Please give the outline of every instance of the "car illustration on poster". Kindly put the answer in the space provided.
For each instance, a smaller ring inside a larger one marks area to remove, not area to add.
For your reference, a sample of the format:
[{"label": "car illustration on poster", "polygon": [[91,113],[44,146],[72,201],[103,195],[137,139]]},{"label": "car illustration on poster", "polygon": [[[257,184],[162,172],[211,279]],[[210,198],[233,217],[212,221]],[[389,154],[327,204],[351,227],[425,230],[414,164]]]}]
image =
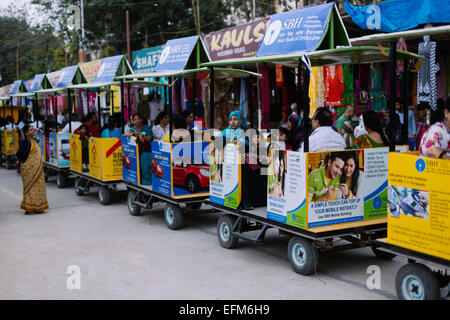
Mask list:
[{"label": "car illustration on poster", "polygon": [[164,176],[164,172],[162,166],[154,159],[152,159],[152,172],[155,176],[155,177],[159,178],[163,178]]},{"label": "car illustration on poster", "polygon": [[200,189],[209,189],[209,165],[203,164],[199,165],[191,164],[183,157],[179,157],[174,159],[173,164],[173,185],[183,186],[185,190],[191,193],[197,193]]}]

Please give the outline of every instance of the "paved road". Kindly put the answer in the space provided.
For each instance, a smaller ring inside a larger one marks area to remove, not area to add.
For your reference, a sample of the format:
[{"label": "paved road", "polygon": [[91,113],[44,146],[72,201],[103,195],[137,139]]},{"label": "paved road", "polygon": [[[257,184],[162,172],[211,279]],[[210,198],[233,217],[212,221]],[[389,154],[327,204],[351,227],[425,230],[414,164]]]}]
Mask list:
[{"label": "paved road", "polygon": [[[129,215],[125,201],[126,194],[118,194],[111,205],[103,206],[99,203],[95,192],[82,197],[75,196],[74,188],[58,189],[52,177],[47,184],[48,199],[51,209],[44,215],[27,216],[19,209],[22,193],[22,185],[20,177],[16,172],[0,168],[0,299],[273,299],[396,299],[394,283],[396,271],[407,261],[399,257],[387,262],[376,259],[371,250],[367,248],[349,251],[329,253],[321,256],[318,274],[304,277],[293,272],[287,258],[287,238],[279,236],[275,230],[270,230],[263,245],[257,245],[241,242],[238,248],[231,250],[220,248],[216,234],[216,224],[219,213],[207,214],[193,214],[185,219],[186,224],[183,229],[176,231],[169,230],[165,224],[161,207],[146,211],[143,216],[135,217]],[[67,269],[69,265],[78,265],[81,271],[81,290],[68,290],[66,283],[68,278]],[[369,276],[366,272],[369,265],[378,265],[381,269],[381,289],[368,290],[366,283]]]}]

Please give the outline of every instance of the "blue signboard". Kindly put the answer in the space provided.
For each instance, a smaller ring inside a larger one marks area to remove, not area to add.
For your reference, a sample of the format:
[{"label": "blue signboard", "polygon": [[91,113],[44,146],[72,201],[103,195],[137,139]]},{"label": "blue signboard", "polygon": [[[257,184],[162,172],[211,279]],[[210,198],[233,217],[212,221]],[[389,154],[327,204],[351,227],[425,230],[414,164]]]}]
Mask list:
[{"label": "blue signboard", "polygon": [[76,73],[78,66],[76,65],[72,66],[71,66],[64,68],[58,83],[57,86],[57,88],[64,88],[71,85]]},{"label": "blue signboard", "polygon": [[40,90],[42,85],[43,80],[45,76],[45,74],[40,74],[36,75],[31,86],[30,92],[34,92]]},{"label": "blue signboard", "polygon": [[133,60],[132,67],[134,72],[136,73],[153,72],[155,67],[156,66],[161,53],[164,46],[157,46],[132,52],[132,62]]},{"label": "blue signboard", "polygon": [[138,154],[136,142],[133,137],[127,137],[124,135],[121,136],[122,144],[122,150],[123,162],[122,160],[123,168],[123,180],[135,184],[139,184],[138,159]]},{"label": "blue signboard", "polygon": [[152,162],[151,166],[152,170],[152,188],[153,190],[168,196],[172,196],[171,173],[171,144],[158,141],[152,141]]},{"label": "blue signboard", "polygon": [[165,44],[164,48],[161,53],[157,66],[155,67],[155,71],[169,71],[182,70],[184,69],[191,54],[200,36],[192,36],[178,39],[170,40]]},{"label": "blue signboard", "polygon": [[331,11],[334,7],[334,3],[327,3],[329,4],[319,5],[273,15],[272,14],[269,26],[266,30],[265,35],[258,49],[256,56],[261,56],[290,53],[308,51],[312,51],[317,48],[326,31]]},{"label": "blue signboard", "polygon": [[15,81],[14,81],[13,85],[9,93],[9,95],[14,95],[14,94],[18,93],[21,83],[22,85],[22,80],[17,80]]},{"label": "blue signboard", "polygon": [[344,5],[345,11],[360,28],[368,30],[374,30],[386,32],[392,32],[408,30],[416,27],[421,24],[432,23],[450,23],[450,2],[447,0],[391,0],[361,7],[355,6],[346,1]]},{"label": "blue signboard", "polygon": [[94,82],[112,82],[114,79],[118,70],[123,57],[123,55],[119,55],[117,56],[109,57],[102,59],[100,67],[98,71],[94,80]]}]

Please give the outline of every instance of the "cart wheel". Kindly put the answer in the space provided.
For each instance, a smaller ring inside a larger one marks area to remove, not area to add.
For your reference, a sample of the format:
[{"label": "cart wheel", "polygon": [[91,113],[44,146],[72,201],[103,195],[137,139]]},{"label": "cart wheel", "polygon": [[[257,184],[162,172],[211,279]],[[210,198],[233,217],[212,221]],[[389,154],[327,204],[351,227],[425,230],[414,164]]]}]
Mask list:
[{"label": "cart wheel", "polygon": [[57,175],[56,180],[58,188],[65,188],[67,183],[67,178],[66,174],[59,172]]},{"label": "cart wheel", "polygon": [[317,248],[313,246],[312,241],[308,239],[303,238],[296,236],[292,236],[289,241],[288,248],[288,257],[291,264],[295,272],[304,275],[308,275],[315,272],[317,266],[319,261],[319,253]]},{"label": "cart wheel", "polygon": [[127,198],[127,201],[129,212],[132,216],[137,216],[141,215],[141,207],[133,203],[133,200],[137,192],[133,190],[129,190]]},{"label": "cart wheel", "polygon": [[199,210],[202,206],[202,202],[196,202],[194,203],[188,203],[186,204],[187,208],[191,209],[192,210]]},{"label": "cart wheel", "polygon": [[109,186],[99,186],[98,192],[98,196],[99,200],[102,205],[107,205],[110,203],[111,197],[111,193],[109,188],[107,187]]},{"label": "cart wheel", "polygon": [[396,255],[392,253],[380,250],[378,248],[374,247],[372,247],[372,250],[376,257],[381,260],[384,260],[388,261],[393,259]]},{"label": "cart wheel", "polygon": [[440,299],[440,294],[439,281],[429,268],[422,264],[414,263],[409,263],[411,264],[404,265],[398,272],[396,276],[396,290],[398,298],[402,300],[436,300]]},{"label": "cart wheel", "polygon": [[220,244],[223,248],[230,249],[236,248],[240,239],[232,234],[232,229],[236,219],[234,216],[226,214],[219,217],[217,225],[217,229],[218,239]]},{"label": "cart wheel", "polygon": [[82,179],[80,177],[76,177],[75,182],[75,191],[78,196],[80,196],[84,195],[84,191],[80,189],[80,186],[82,182]]},{"label": "cart wheel", "polygon": [[177,205],[169,203],[166,203],[164,210],[164,215],[166,223],[169,229],[176,230],[180,228],[183,224],[183,218],[181,210],[181,208]]}]

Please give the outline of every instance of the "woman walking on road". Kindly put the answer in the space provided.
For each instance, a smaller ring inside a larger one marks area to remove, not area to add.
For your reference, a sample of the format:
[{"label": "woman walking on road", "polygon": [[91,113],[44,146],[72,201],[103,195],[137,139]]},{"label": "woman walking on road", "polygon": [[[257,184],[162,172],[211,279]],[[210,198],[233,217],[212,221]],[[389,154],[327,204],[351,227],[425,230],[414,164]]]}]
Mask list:
[{"label": "woman walking on road", "polygon": [[40,147],[34,139],[35,129],[29,125],[25,125],[23,128],[24,138],[20,142],[19,150],[17,152],[17,158],[19,159],[23,185],[23,200],[21,204],[21,209],[25,210],[25,214],[42,213],[49,208],[47,200],[42,158]]}]

